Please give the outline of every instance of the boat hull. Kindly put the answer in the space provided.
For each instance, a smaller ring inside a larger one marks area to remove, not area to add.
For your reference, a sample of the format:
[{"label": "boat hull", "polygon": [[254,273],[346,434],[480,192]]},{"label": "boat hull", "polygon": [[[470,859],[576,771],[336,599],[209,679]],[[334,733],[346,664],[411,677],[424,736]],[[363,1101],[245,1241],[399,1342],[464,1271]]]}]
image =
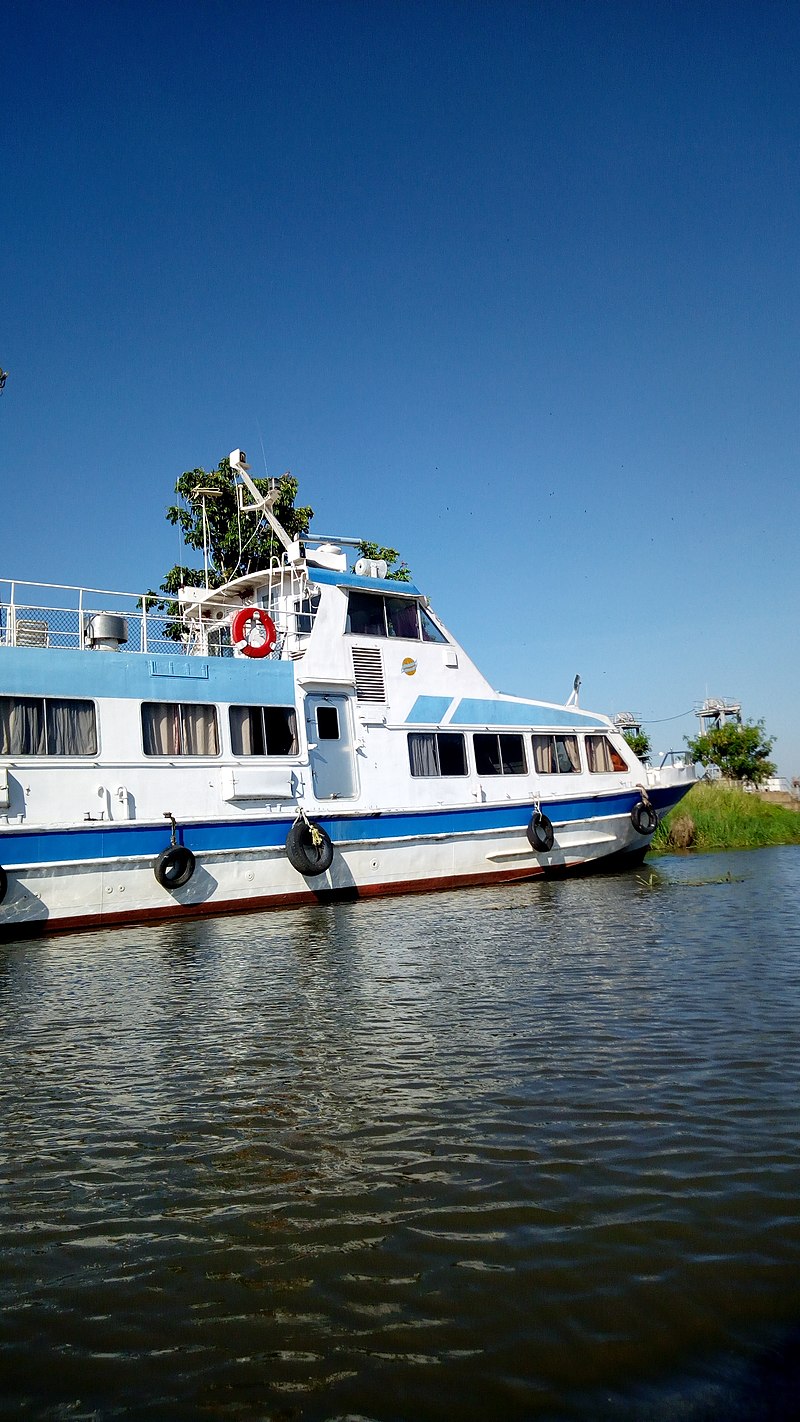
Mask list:
[{"label": "boat hull", "polygon": [[[554,826],[555,841],[550,853],[535,852],[525,834],[532,812],[531,803],[428,811],[319,816],[318,821],[334,845],[333,861],[325,874],[301,875],[288,861],[285,844],[293,818],[285,816],[239,821],[197,821],[177,827],[177,840],[195,856],[195,871],[184,886],[167,890],[154,876],[154,862],[171,840],[165,825],[128,823],[4,831],[0,837],[0,860],[8,875],[8,889],[0,911],[0,940],[142,922],[155,922],[381,895],[395,895],[522,880],[640,862],[652,837],[636,833],[630,814],[639,794],[628,792],[541,804]],[[651,790],[651,799],[660,817],[682,797],[688,784]]]}]

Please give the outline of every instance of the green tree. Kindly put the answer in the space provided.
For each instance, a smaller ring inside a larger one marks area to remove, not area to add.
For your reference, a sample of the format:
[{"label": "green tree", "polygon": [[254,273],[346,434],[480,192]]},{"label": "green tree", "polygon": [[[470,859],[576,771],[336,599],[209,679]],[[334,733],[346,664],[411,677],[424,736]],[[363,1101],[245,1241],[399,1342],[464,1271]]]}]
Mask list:
[{"label": "green tree", "polygon": [[397,550],[381,546],[373,542],[362,541],[358,545],[358,552],[361,557],[374,560],[385,560],[388,566],[387,579],[402,582],[412,582],[411,573],[406,563],[402,560],[396,569],[392,570],[392,565],[397,562],[400,555]]},{"label": "green tree", "polygon": [[651,744],[649,736],[641,730],[637,731],[629,730],[623,732],[625,740],[637,758],[642,759],[649,755],[651,748]]},{"label": "green tree", "polygon": [[774,738],[766,735],[764,723],[738,723],[729,721],[706,732],[693,739],[686,738],[689,751],[694,761],[704,766],[715,766],[724,778],[757,785],[774,773],[775,765],[768,758],[774,744]]},{"label": "green tree", "polygon": [[[239,510],[236,479],[227,457],[212,471],[197,468],[183,472],[174,486],[179,501],[167,507],[166,516],[170,523],[180,526],[185,543],[202,553],[207,532],[209,586],[217,587],[235,577],[268,567],[271,559],[282,555],[284,549],[265,519]],[[175,640],[179,640],[182,630],[175,598],[181,586],[204,586],[205,568],[179,564],[168,570],[158,592],[148,591],[148,608],[165,613],[170,620],[164,630]],[[307,533],[313,511],[309,506],[295,507],[298,481],[286,473],[278,482],[278,496],[273,506],[273,513],[292,539]],[[269,491],[269,480],[255,478],[254,483],[262,495]]]}]

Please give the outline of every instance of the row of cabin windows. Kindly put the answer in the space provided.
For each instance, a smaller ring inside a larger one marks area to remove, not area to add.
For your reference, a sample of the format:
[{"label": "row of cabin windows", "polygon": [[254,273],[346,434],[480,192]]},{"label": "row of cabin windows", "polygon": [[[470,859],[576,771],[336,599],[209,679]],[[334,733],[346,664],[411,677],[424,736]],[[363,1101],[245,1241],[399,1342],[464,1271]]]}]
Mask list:
[{"label": "row of cabin windows", "polygon": [[[212,705],[172,703],[144,703],[141,709],[144,752],[149,756],[217,756],[220,752],[220,746],[217,708]],[[232,754],[240,756],[295,756],[299,750],[295,710],[290,707],[256,706],[234,706],[229,708],[229,724]]]},{"label": "row of cabin windows", "polygon": [[[408,733],[409,761],[412,777],[468,775],[466,738],[463,733],[449,732]],[[526,737],[517,733],[475,733],[472,738],[476,772],[479,776],[523,775],[528,772]],[[539,774],[572,774],[581,772],[579,738],[575,735],[532,734],[530,738],[533,770]],[[605,734],[583,736],[587,768],[591,773],[627,773],[630,766]]]},{"label": "row of cabin windows", "polygon": [[381,595],[351,590],[348,597],[348,609],[346,632],[357,635],[413,640],[444,644],[447,640],[421,604],[412,598]]},{"label": "row of cabin windows", "polygon": [[[27,697],[0,697],[0,755],[95,756],[98,748],[96,709],[92,701]],[[147,756],[216,756],[221,754],[217,708],[209,704],[153,702],[141,706],[143,749]],[[239,756],[290,756],[299,753],[296,716],[292,707],[233,706],[228,709],[232,753]],[[465,737],[462,733],[440,731],[408,734],[410,770],[414,777],[468,775]],[[486,732],[472,734],[476,773],[482,776],[527,774],[526,738],[522,734]],[[531,739],[532,767],[538,774],[569,774],[581,771],[579,739],[576,735],[532,734]],[[588,771],[595,773],[625,773],[630,768],[606,735],[590,734],[583,737]],[[320,739],[338,739],[340,732],[336,707],[318,707],[316,728]]]},{"label": "row of cabin windows", "polygon": [[[0,755],[95,756],[98,750],[96,707],[91,701],[28,697],[0,697]],[[151,702],[141,705],[143,748],[147,756],[215,756],[221,753],[217,709],[213,705],[160,702]],[[285,756],[298,754],[299,746],[295,711],[292,707],[234,706],[228,709],[232,753],[241,756]]]}]

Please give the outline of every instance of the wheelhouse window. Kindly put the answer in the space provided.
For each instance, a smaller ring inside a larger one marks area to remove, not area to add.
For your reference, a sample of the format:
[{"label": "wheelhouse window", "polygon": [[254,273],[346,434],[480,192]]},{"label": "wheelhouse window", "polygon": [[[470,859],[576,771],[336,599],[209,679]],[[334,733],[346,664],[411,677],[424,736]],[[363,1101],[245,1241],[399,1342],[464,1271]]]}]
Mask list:
[{"label": "wheelhouse window", "polygon": [[384,600],[382,596],[365,593],[351,589],[348,599],[348,613],[346,627],[346,632],[357,635],[387,637],[387,631]]},{"label": "wheelhouse window", "polygon": [[141,709],[144,753],[155,756],[210,756],[219,754],[219,740],[216,709],[213,705],[157,702],[143,704]]},{"label": "wheelhouse window", "polygon": [[236,706],[230,708],[229,717],[232,752],[239,756],[288,756],[298,754],[297,726],[294,707]]},{"label": "wheelhouse window", "polygon": [[581,767],[577,735],[545,735],[537,734],[532,736],[532,746],[535,771],[540,774],[565,774],[578,773]]},{"label": "wheelhouse window", "polygon": [[411,599],[387,596],[384,600],[387,622],[388,637],[418,640],[420,636],[417,603]]},{"label": "wheelhouse window", "polygon": [[97,734],[96,709],[92,701],[49,698],[2,696],[0,700],[0,755],[34,755],[89,756],[97,754]]},{"label": "wheelhouse window", "polygon": [[356,635],[442,643],[446,642],[446,638],[420,603],[415,598],[368,593],[357,590],[350,590],[348,600],[347,632]]},{"label": "wheelhouse window", "polygon": [[603,735],[586,736],[586,743],[587,763],[589,771],[593,773],[616,773],[620,774],[628,772],[630,768],[626,761],[607,736]]},{"label": "wheelhouse window", "polygon": [[521,775],[526,773],[527,768],[524,744],[522,735],[505,733],[478,733],[473,736],[473,743],[477,773],[482,776],[503,775]]},{"label": "wheelhouse window", "polygon": [[431,643],[446,644],[447,639],[428,614],[424,608],[420,606],[419,610],[422,640]]},{"label": "wheelhouse window", "polygon": [[409,759],[412,776],[417,777],[467,776],[467,768],[464,736],[458,733],[446,732],[433,732],[431,733],[409,733],[408,738]]}]

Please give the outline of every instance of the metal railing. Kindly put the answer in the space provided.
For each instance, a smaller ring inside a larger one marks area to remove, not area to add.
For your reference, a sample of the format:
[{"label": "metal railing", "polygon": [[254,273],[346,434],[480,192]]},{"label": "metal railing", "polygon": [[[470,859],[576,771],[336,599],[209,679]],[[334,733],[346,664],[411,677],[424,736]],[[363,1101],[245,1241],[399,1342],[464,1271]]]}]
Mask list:
[{"label": "metal railing", "polygon": [[[0,647],[44,647],[56,649],[108,648],[127,653],[233,656],[229,630],[231,616],[243,606],[242,599],[216,603],[207,613],[201,606],[196,617],[183,621],[177,599],[172,616],[155,606],[161,599],[137,593],[0,579]],[[277,567],[264,590],[278,636],[272,657],[301,655],[313,623],[315,610],[306,600],[307,585],[294,573],[288,584],[288,595],[278,601],[277,591],[287,585],[279,580]]]}]

